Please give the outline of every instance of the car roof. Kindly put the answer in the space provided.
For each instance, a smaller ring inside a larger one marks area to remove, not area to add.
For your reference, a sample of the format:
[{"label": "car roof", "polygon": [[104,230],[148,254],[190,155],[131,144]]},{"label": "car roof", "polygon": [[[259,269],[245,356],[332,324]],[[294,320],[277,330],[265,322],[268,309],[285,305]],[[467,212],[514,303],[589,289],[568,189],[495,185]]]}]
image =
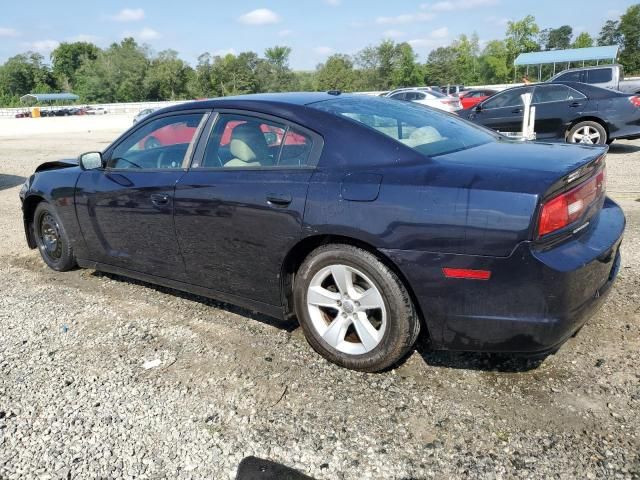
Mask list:
[{"label": "car roof", "polygon": [[599,69],[611,67],[621,67],[621,65],[619,64],[600,64],[602,65],[583,67],[576,67],[568,69],[563,70],[554,75],[554,77],[568,72],[579,71],[595,69]]},{"label": "car roof", "polygon": [[221,97],[191,102],[182,105],[189,105],[189,108],[207,108],[214,107],[219,104],[240,101],[244,102],[248,101],[297,105],[305,105],[331,99],[342,93],[338,92],[287,92],[285,93],[267,93],[249,94]]},{"label": "car roof", "polygon": [[543,87],[555,85],[564,85],[574,89],[592,99],[605,98],[619,96],[629,96],[628,94],[580,82],[568,81],[554,81],[552,82],[542,82],[523,85],[517,85],[501,91],[500,93],[508,91],[517,88],[536,87],[541,86]]}]

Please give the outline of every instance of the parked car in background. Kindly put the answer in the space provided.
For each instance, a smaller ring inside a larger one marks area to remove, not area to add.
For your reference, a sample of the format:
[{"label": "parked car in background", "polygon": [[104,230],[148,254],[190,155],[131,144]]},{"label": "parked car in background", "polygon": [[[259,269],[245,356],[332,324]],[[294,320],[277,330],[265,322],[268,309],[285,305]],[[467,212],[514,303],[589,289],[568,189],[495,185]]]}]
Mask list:
[{"label": "parked car in background", "polygon": [[[621,208],[605,195],[605,148],[510,141],[449,114],[410,103],[369,96],[316,93],[289,93],[242,96],[181,104],[155,112],[128,130],[103,152],[88,152],[75,160],[44,163],[26,182],[20,192],[27,242],[53,270],[66,271],[78,266],[119,274],[218,299],[281,318],[297,318],[311,346],[330,361],[357,370],[376,371],[390,367],[410,351],[422,327],[434,349],[540,353],[555,351],[603,303],[620,267],[619,247],[626,222]],[[167,146],[139,149],[142,140],[174,125],[188,126],[192,133]]]},{"label": "parked car in background", "polygon": [[440,87],[440,89],[441,93],[445,94],[445,95],[457,97],[459,96],[461,92],[465,91],[465,89],[464,85],[447,85]]},{"label": "parked car in background", "polygon": [[486,89],[474,89],[472,90],[467,90],[460,93],[459,98],[462,108],[466,109],[470,108],[498,92],[496,90]]},{"label": "parked car in background", "polygon": [[640,96],[627,94],[582,83],[570,82],[554,83],[543,83],[507,89],[492,96],[470,109],[462,110],[459,115],[474,122],[501,132],[521,132],[523,116],[523,104],[521,95],[525,93],[533,93],[532,105],[536,106],[534,127],[537,139],[566,141],[570,143],[599,144],[611,143],[614,139],[631,139],[640,138]]},{"label": "parked car in background", "polygon": [[620,91],[626,93],[631,93],[640,94],[640,79],[625,80],[623,66],[617,64],[592,67],[576,68],[562,71],[551,78],[548,82],[578,82],[585,83],[604,88]]},{"label": "parked car in background", "polygon": [[136,123],[150,114],[157,110],[156,108],[149,108],[141,110],[138,114],[134,115],[133,123]]},{"label": "parked car in background", "polygon": [[453,112],[458,110],[461,108],[459,100],[456,98],[450,97],[439,92],[430,90],[429,87],[419,87],[415,88],[398,89],[389,93],[386,97],[396,100],[408,101],[430,106],[444,111]]},{"label": "parked car in background", "polygon": [[104,115],[108,113],[106,109],[103,107],[93,107],[87,106],[84,111],[85,111],[85,114],[90,115]]},{"label": "parked car in background", "polygon": [[27,110],[28,111],[23,111],[16,114],[15,117],[16,118],[30,118],[31,116],[31,112]]}]

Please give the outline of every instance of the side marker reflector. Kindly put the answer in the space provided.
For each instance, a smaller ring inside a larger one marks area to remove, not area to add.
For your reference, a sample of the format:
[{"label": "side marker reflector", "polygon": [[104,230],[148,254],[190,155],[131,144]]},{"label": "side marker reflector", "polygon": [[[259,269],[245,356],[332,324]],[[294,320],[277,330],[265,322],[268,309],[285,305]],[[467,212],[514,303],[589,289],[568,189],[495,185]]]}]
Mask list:
[{"label": "side marker reflector", "polygon": [[465,279],[480,280],[489,280],[491,276],[491,271],[483,270],[464,269],[448,268],[442,268],[445,278]]}]

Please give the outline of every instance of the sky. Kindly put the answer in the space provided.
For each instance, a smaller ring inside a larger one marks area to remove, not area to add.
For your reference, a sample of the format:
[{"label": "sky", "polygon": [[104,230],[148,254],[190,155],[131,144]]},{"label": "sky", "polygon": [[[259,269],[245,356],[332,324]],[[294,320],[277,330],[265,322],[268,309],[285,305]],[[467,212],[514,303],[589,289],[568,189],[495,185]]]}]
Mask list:
[{"label": "sky", "polygon": [[294,70],[311,70],[334,52],[352,54],[369,45],[375,44],[386,38],[410,43],[423,62],[432,49],[448,44],[460,34],[477,33],[482,45],[490,40],[503,38],[507,22],[532,14],[541,28],[572,25],[575,35],[584,30],[596,37],[606,19],[619,17],[627,8],[639,0],[534,0],[399,0],[247,0],[243,1],[197,0],[180,1],[138,0],[114,0],[107,2],[94,2],[87,0],[24,0],[20,2],[4,0],[0,8],[0,63],[15,54],[30,50],[38,51],[48,59],[50,53],[60,42],[91,41],[103,48],[128,36],[132,36],[156,52],[170,48],[178,51],[182,58],[194,65],[201,53],[225,54],[251,50],[262,54],[265,48],[275,45],[286,45],[292,48],[290,64]]}]

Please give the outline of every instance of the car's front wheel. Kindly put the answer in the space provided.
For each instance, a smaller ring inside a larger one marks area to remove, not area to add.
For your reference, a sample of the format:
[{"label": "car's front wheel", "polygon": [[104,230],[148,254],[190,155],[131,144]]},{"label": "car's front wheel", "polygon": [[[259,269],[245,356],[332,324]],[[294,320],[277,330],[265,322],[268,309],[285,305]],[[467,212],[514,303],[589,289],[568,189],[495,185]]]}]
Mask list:
[{"label": "car's front wheel", "polygon": [[327,359],[341,366],[351,369],[372,372],[386,369],[405,356],[415,342],[420,329],[420,321],[409,294],[396,274],[370,252],[350,245],[327,245],[317,249],[310,254],[299,269],[295,279],[294,296],[297,316],[308,341],[315,350]]},{"label": "car's front wheel", "polygon": [[48,266],[54,270],[59,271],[67,271],[72,269],[76,266],[76,262],[71,244],[68,236],[58,216],[49,203],[42,201],[37,206],[34,213],[33,224],[33,229],[38,249],[43,259]]}]

